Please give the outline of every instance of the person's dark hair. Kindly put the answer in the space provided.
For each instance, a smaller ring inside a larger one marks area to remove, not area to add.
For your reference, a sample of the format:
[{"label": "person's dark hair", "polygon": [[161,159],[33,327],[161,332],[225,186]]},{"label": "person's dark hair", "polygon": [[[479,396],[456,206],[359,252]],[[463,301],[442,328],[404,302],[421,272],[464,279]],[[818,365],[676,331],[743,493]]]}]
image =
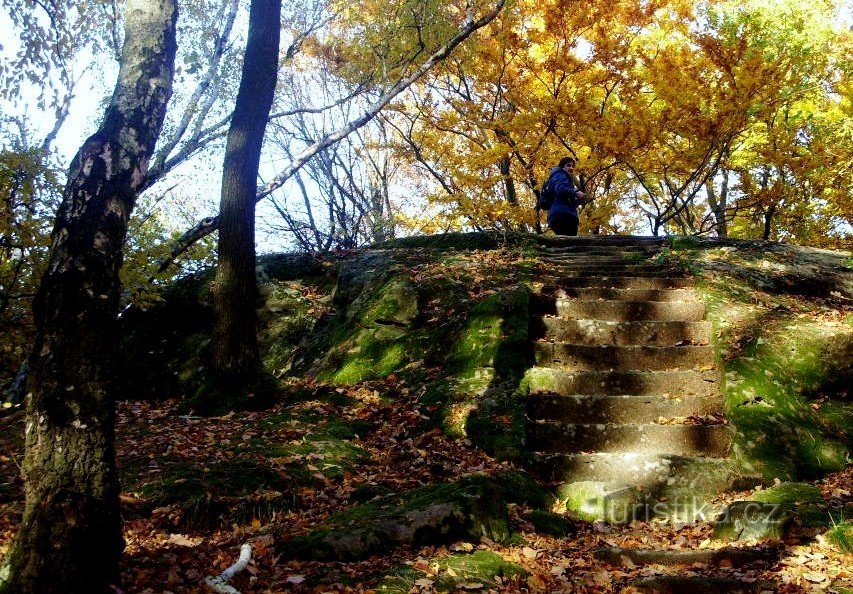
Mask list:
[{"label": "person's dark hair", "polygon": [[570,163],[575,164],[576,162],[574,158],[569,156],[567,156],[562,158],[559,162],[558,167],[563,168],[566,164]]}]

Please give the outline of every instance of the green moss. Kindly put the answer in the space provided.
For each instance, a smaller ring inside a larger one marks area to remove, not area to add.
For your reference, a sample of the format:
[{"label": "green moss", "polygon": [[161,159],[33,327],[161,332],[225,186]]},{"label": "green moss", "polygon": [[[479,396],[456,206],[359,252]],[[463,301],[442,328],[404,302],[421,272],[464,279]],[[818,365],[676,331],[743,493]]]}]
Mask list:
[{"label": "green moss", "polygon": [[529,291],[526,286],[488,296],[474,305],[447,359],[447,370],[451,377],[450,382],[429,396],[440,394],[446,401],[442,409],[445,430],[452,436],[465,436],[489,453],[503,459],[518,458],[523,451],[524,423],[523,399],[516,388],[526,368],[532,364],[532,357],[528,343]]},{"label": "green moss", "polygon": [[269,407],[281,397],[282,385],[278,378],[262,368],[257,370],[234,374],[222,374],[208,371],[201,384],[192,396],[179,403],[177,410],[183,413],[192,412],[196,414],[211,416],[238,410],[262,410]]},{"label": "green moss", "polygon": [[520,504],[539,509],[548,509],[554,504],[554,497],[537,483],[531,475],[525,472],[512,470],[498,473],[491,478],[496,482],[505,500],[510,503]]},{"label": "green moss", "polygon": [[558,489],[556,497],[559,503],[558,509],[564,509],[572,515],[582,520],[589,521],[602,520],[613,523],[630,523],[635,517],[635,512],[644,502],[643,494],[635,487],[618,488],[604,483],[589,481],[581,481],[561,485]]},{"label": "green moss", "polygon": [[469,555],[453,555],[439,561],[439,568],[447,575],[437,580],[438,589],[447,588],[455,588],[461,583],[481,583],[485,586],[496,586],[495,577],[510,578],[517,576],[527,576],[527,571],[519,565],[504,560],[499,554],[489,551],[478,550]]},{"label": "green moss", "polygon": [[281,444],[267,448],[263,453],[270,458],[286,458],[289,464],[301,468],[310,465],[318,469],[317,471],[329,478],[339,478],[359,464],[365,462],[369,457],[368,453],[362,448],[348,442],[337,439],[319,439],[315,438],[292,444]]},{"label": "green moss", "polygon": [[485,536],[497,542],[506,542],[510,536],[506,504],[498,483],[489,477],[479,475],[466,477],[453,483],[426,486],[397,495],[358,505],[332,516],[309,534],[280,542],[280,549],[285,555],[320,560],[362,558],[392,549],[402,544],[417,546],[428,543],[435,544],[461,538],[478,539]]},{"label": "green moss", "polygon": [[754,501],[737,501],[730,504],[725,510],[715,521],[714,526],[713,537],[718,540],[731,541],[740,541],[777,540],[783,538],[792,522],[793,514],[790,506]]},{"label": "green moss", "polygon": [[575,533],[577,529],[574,523],[563,516],[558,514],[542,510],[534,510],[524,515],[524,519],[532,524],[537,532],[550,535],[557,537],[563,537]]},{"label": "green moss", "polygon": [[259,333],[258,338],[264,365],[279,377],[289,371],[294,356],[303,337],[314,332],[319,318],[330,307],[330,288],[326,287],[320,290],[296,281],[286,282],[281,281],[262,285],[265,304],[259,312]]},{"label": "green moss", "polygon": [[418,313],[418,296],[411,284],[400,278],[392,277],[374,291],[366,290],[366,296],[358,299],[344,319],[338,321],[330,334],[332,353],[323,372],[319,373],[319,379],[339,384],[352,384],[371,379],[382,378],[402,368],[408,361],[413,323]]},{"label": "green moss", "polygon": [[502,375],[517,374],[524,368],[528,358],[517,356],[519,350],[523,349],[528,337],[528,323],[530,294],[526,288],[522,287],[514,290],[496,293],[487,297],[474,305],[471,310],[464,328],[457,339],[447,361],[449,373],[461,378],[473,377],[478,369],[489,368],[499,369]]},{"label": "green moss", "polygon": [[[853,409],[850,403],[831,398],[844,392],[851,381],[849,361],[853,336],[849,329],[820,315],[802,312],[810,305],[800,298],[788,302],[785,296],[770,297],[756,289],[756,284],[771,284],[767,270],[772,270],[773,263],[740,276],[722,275],[716,272],[698,284],[697,289],[708,307],[708,318],[713,325],[717,353],[724,362],[726,415],[736,430],[734,451],[740,463],[748,470],[760,473],[769,479],[811,478],[843,468],[850,455]],[[730,248],[726,248],[716,256],[727,263],[734,257]],[[812,398],[820,396],[824,404],[813,407]]]},{"label": "green moss", "polygon": [[182,526],[193,529],[214,527],[228,521],[245,522],[255,518],[270,518],[277,511],[292,509],[295,503],[295,495],[292,482],[271,468],[246,459],[232,460],[204,467],[181,460],[160,459],[160,472],[153,476],[143,468],[133,465],[122,468],[122,482],[126,491],[137,493],[148,507],[154,508],[177,504],[181,511],[180,522]]},{"label": "green moss", "polygon": [[517,392],[507,391],[496,390],[494,396],[483,400],[478,407],[472,409],[465,420],[465,434],[479,447],[489,454],[500,460],[520,460],[526,455],[524,443],[526,428],[526,420],[523,399]]},{"label": "green moss", "polygon": [[766,503],[786,504],[817,503],[823,502],[823,497],[822,493],[818,487],[805,483],[784,483],[767,489],[755,492],[752,496],[750,500]]},{"label": "green moss", "polygon": [[[452,592],[462,590],[478,590],[499,585],[495,578],[508,579],[526,576],[528,573],[523,567],[505,560],[497,553],[479,550],[469,554],[460,554],[434,559],[432,563],[432,573],[428,579],[432,582],[431,587],[437,592]],[[425,574],[407,566],[401,566],[394,569],[377,584],[376,591],[388,594],[407,594],[416,586],[415,582],[425,578]]]},{"label": "green moss", "polygon": [[843,405],[828,408],[829,414],[822,415],[814,409],[805,394],[821,390],[821,385],[831,379],[836,365],[825,356],[826,334],[807,322],[782,324],[765,321],[762,332],[745,348],[741,355],[727,364],[726,400],[727,415],[737,429],[736,450],[746,464],[751,465],[770,478],[809,478],[843,468],[849,453],[848,441],[851,429],[847,421],[847,407]]}]

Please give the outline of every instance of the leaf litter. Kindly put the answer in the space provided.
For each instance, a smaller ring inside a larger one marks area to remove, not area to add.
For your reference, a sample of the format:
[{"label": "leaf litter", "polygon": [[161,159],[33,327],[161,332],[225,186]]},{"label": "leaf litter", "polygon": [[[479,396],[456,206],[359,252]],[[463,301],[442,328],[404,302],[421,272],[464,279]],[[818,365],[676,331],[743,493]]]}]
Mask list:
[{"label": "leaf litter", "polygon": [[[427,484],[447,482],[472,473],[493,473],[511,466],[487,456],[464,439],[449,439],[433,425],[413,394],[396,378],[344,388],[348,404],[335,404],[324,399],[329,387],[307,384],[301,388],[318,392],[318,399],[283,403],[265,412],[241,412],[213,418],[182,417],[173,411],[177,401],[120,403],[118,421],[118,461],[120,468],[147,459],[146,472],[153,477],[163,472],[167,453],[204,469],[236,461],[265,464],[285,474],[305,459],[267,459],[257,444],[305,441],[318,429],[313,423],[291,422],[308,410],[321,411],[325,417],[360,422],[371,429],[350,440],[369,454],[342,473],[326,475],[317,471],[302,479],[293,508],[247,519],[228,515],[242,498],[225,498],[220,524],[211,528],[191,530],[182,527],[182,509],[176,503],[148,510],[140,494],[122,491],[126,547],[122,563],[123,593],[205,593],[204,577],[220,573],[233,562],[242,542],[253,544],[252,562],[231,584],[244,594],[286,592],[309,593],[374,593],[379,579],[394,568],[405,565],[421,575],[412,581],[412,592],[435,592],[437,559],[484,549],[524,568],[528,575],[497,578],[489,584],[473,579],[457,582],[459,592],[624,592],[635,579],[665,575],[727,577],[749,584],[764,584],[779,594],[834,590],[830,585],[851,583],[851,560],[819,538],[788,541],[778,564],[734,567],[698,564],[688,567],[636,564],[626,557],[616,566],[595,559],[592,551],[603,546],[686,550],[723,546],[711,539],[712,526],[707,521],[685,526],[659,520],[620,526],[578,522],[575,534],[561,538],[540,534],[523,517],[528,510],[518,505],[509,506],[513,530],[520,536],[507,546],[486,540],[412,549],[403,547],[390,554],[355,562],[318,562],[284,559],[277,554],[272,532],[294,536],[306,533],[330,515],[354,504],[353,494],[370,486],[397,492]],[[18,465],[22,457],[21,440],[12,435],[23,430],[21,413],[8,420],[0,440],[0,480],[11,487],[0,501],[0,555],[8,549],[23,508]],[[851,501],[852,467],[816,482],[827,500]],[[727,493],[716,504],[747,498],[749,493]],[[215,501],[217,492],[207,494]]]}]

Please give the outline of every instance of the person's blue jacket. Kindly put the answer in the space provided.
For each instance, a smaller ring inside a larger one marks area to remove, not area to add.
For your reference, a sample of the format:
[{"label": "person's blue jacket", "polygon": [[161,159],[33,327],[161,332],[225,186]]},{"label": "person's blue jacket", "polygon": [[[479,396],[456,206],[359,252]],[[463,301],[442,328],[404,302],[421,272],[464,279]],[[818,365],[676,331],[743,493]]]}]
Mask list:
[{"label": "person's blue jacket", "polygon": [[578,192],[575,187],[573,179],[563,168],[557,167],[552,167],[549,177],[549,182],[551,191],[552,203],[549,209],[548,218],[549,223],[556,216],[570,215],[578,220],[579,216],[577,209],[578,203]]}]

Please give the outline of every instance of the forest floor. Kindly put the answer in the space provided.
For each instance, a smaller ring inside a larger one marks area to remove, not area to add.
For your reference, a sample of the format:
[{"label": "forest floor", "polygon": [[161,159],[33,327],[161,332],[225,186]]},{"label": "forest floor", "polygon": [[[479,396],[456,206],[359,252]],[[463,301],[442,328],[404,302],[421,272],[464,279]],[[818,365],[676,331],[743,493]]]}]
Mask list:
[{"label": "forest floor", "polygon": [[[691,566],[637,565],[625,557],[618,566],[592,558],[593,550],[613,546],[682,550],[718,548],[725,544],[711,539],[711,520],[681,526],[662,520],[618,526],[576,521],[573,534],[559,538],[536,532],[521,506],[510,506],[512,544],[502,545],[486,540],[400,550],[358,562],[315,562],[286,559],[276,551],[276,535],[301,535],[325,518],[371,492],[401,491],[427,484],[447,482],[472,473],[490,474],[508,468],[461,439],[447,439],[403,381],[393,376],[387,380],[348,388],[307,385],[291,386],[295,396],[268,410],[205,418],[177,414],[174,401],[120,403],[117,442],[123,481],[122,499],[126,545],[122,565],[122,593],[207,593],[203,578],[220,573],[237,559],[241,543],[253,545],[252,563],[230,583],[242,593],[402,591],[421,592],[448,591],[441,577],[454,576],[452,591],[479,592],[631,592],[636,579],[664,575],[724,577],[756,585],[755,592],[799,592],[842,591],[853,586],[853,557],[844,555],[818,534],[784,541],[778,563],[754,566],[695,564]],[[21,411],[0,419],[0,558],[7,551],[23,510],[21,471],[23,421]],[[488,550],[525,571],[483,578],[451,567],[448,559]],[[846,503],[853,499],[853,466],[815,482],[827,501]],[[273,469],[275,476],[235,488],[233,482],[259,468]],[[202,490],[191,499],[181,499],[180,491],[191,483]],[[749,492],[728,493],[716,503],[749,498]],[[770,547],[771,543],[739,543],[735,546]],[[409,581],[393,580],[402,570]]]}]

